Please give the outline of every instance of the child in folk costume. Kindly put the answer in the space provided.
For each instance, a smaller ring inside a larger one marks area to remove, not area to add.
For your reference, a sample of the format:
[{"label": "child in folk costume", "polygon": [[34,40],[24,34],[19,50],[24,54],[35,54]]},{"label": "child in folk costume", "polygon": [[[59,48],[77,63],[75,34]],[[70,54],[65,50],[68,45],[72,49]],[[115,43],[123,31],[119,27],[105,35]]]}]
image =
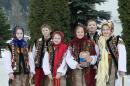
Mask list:
[{"label": "child in folk costume", "polygon": [[92,19],[91,19],[87,21],[86,24],[88,32],[87,33],[87,37],[91,39],[97,44],[98,40],[100,36],[100,34],[97,30],[97,24],[96,20]]},{"label": "child in folk costume", "polygon": [[[64,42],[64,34],[62,32],[58,31],[57,31],[53,33],[52,38],[52,47],[50,47],[48,52],[46,52],[43,60],[43,64],[42,67],[43,65],[43,70],[46,76],[47,74],[49,78],[52,85],[53,86],[66,86],[65,78],[62,76],[65,75],[67,68],[65,57],[64,57],[68,47],[67,46]],[[47,85],[45,86],[48,86],[50,83]]]},{"label": "child in folk costume", "polygon": [[99,31],[97,31],[97,24],[96,20],[92,19],[88,20],[86,23],[87,29],[88,33],[87,31],[87,37],[94,41],[95,43],[96,53],[98,57],[99,55],[99,49],[97,43],[98,45],[98,42],[100,35]]},{"label": "child in folk costume", "polygon": [[102,35],[99,39],[98,46],[99,44],[100,54],[100,58],[101,60],[99,61],[97,75],[96,74],[97,83],[96,81],[96,86],[115,86],[115,79],[120,78],[118,77],[123,77],[125,75],[126,69],[126,51],[124,43],[122,39],[118,36],[114,36],[112,35],[114,28],[113,29],[113,24],[110,20],[110,22],[106,23],[103,24],[101,29],[102,33]]},{"label": "child in folk costume", "polygon": [[77,63],[79,63],[82,68],[83,69],[77,70],[79,69],[71,69],[68,71],[67,78],[67,84],[69,80],[69,85],[72,86],[95,86],[95,74],[96,72],[94,68],[94,64],[96,63],[97,58],[95,50],[95,46],[94,42],[89,39],[85,36],[85,29],[83,25],[79,24],[75,27],[75,38],[71,40],[69,44],[72,56],[73,56],[75,61],[77,61]]},{"label": "child in folk costume", "polygon": [[50,36],[52,29],[51,31],[51,27],[49,25],[45,24],[44,23],[41,27],[42,37],[37,40],[36,41],[33,47],[33,51],[32,51],[35,64],[35,73],[36,71],[34,78],[35,86],[42,86],[43,81],[45,85],[45,81],[46,77],[44,74],[42,67],[42,62],[43,64],[42,60],[44,56],[46,50],[48,50],[48,48],[51,44],[51,34]]},{"label": "child in folk costume", "polygon": [[27,43],[24,39],[24,31],[22,27],[17,26],[14,28],[13,35],[13,39],[8,46],[8,47],[5,51],[5,62],[6,62],[5,66],[6,66],[9,77],[9,79],[12,79],[12,86],[29,86],[29,75],[30,73],[32,77],[35,72],[33,69],[34,68],[32,64],[33,64],[33,59],[31,59],[28,53],[27,44]]}]

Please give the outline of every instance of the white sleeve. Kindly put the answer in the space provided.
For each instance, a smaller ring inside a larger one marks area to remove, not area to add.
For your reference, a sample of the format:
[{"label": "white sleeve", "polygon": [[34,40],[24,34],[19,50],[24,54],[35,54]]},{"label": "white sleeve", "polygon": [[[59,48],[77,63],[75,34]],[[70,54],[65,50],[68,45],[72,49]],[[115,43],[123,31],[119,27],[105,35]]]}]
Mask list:
[{"label": "white sleeve", "polygon": [[11,73],[13,73],[13,70],[11,64],[12,66],[11,57],[11,52],[7,50],[5,50],[4,53],[4,63],[5,69],[6,69],[8,74]]},{"label": "white sleeve", "polygon": [[61,73],[62,76],[66,74],[67,69],[67,65],[66,60],[64,55],[63,60],[61,64],[57,70],[58,73]]},{"label": "white sleeve", "polygon": [[95,44],[95,49],[97,57],[99,56],[100,52],[99,53],[99,48],[97,44]]},{"label": "white sleeve", "polygon": [[92,62],[90,62],[91,65],[95,65],[97,60],[97,55],[93,56],[89,56],[93,59]]},{"label": "white sleeve", "polygon": [[33,56],[32,52],[29,52],[28,56],[29,54],[29,60],[30,72],[34,74],[35,74],[35,65]]},{"label": "white sleeve", "polygon": [[32,50],[32,53],[34,55],[32,55],[34,59],[36,55],[36,48],[34,43]]},{"label": "white sleeve", "polygon": [[49,56],[48,52],[45,52],[42,65],[43,70],[45,75],[47,75],[51,74],[49,61]]},{"label": "white sleeve", "polygon": [[66,58],[66,62],[68,66],[72,69],[76,69],[76,67],[78,63],[78,62],[74,60],[74,58],[71,54],[70,49],[68,49],[66,55],[67,53]]},{"label": "white sleeve", "polygon": [[126,65],[127,64],[126,61],[126,50],[125,45],[121,44],[119,44],[117,45],[118,49],[119,56],[118,63],[118,71],[120,71],[127,72]]}]

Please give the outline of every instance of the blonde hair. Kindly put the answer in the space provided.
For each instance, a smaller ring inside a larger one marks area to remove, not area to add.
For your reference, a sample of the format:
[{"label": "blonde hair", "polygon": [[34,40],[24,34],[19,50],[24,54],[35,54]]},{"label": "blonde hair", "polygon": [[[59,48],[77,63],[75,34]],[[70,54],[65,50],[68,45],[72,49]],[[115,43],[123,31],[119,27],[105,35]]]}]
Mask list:
[{"label": "blonde hair", "polygon": [[107,83],[109,79],[109,72],[108,74],[109,70],[109,66],[108,63],[109,65],[108,60],[108,53],[106,49],[105,50],[106,46],[106,41],[105,37],[101,36],[99,39],[98,43],[100,51],[100,56],[101,60],[99,62],[98,66],[97,75],[95,76],[96,80],[96,86],[106,86]]},{"label": "blonde hair", "polygon": [[103,27],[104,26],[108,26],[113,32],[114,28],[114,25],[112,21],[108,20],[107,21],[102,23],[101,26],[101,30]]}]

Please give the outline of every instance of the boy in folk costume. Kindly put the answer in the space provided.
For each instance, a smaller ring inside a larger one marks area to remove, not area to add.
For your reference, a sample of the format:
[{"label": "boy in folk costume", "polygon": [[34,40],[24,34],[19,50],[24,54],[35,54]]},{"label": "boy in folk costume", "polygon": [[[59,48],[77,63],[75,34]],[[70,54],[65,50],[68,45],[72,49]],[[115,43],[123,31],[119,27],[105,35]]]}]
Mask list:
[{"label": "boy in folk costume", "polygon": [[96,20],[92,19],[91,19],[86,22],[87,32],[87,37],[94,41],[95,43],[95,48],[97,56],[99,56],[99,49],[97,43],[98,45],[98,42],[100,35],[99,31],[97,31],[97,24]]},{"label": "boy in folk costume", "polygon": [[33,59],[31,58],[30,57],[28,53],[27,44],[27,43],[24,39],[24,31],[22,27],[16,26],[13,31],[13,39],[8,46],[8,47],[5,51],[5,62],[6,62],[5,66],[6,66],[9,77],[9,79],[12,79],[12,85],[10,86],[29,86],[29,75],[30,73],[32,77],[35,72],[33,69],[34,69],[34,68],[32,64],[33,64]]},{"label": "boy in folk costume", "polygon": [[115,79],[120,78],[118,77],[123,77],[125,75],[126,69],[126,51],[124,43],[122,39],[118,36],[116,36],[116,37],[112,35],[114,28],[113,29],[113,24],[110,20],[108,23],[103,24],[101,28],[102,34],[102,35],[99,39],[99,43],[98,43],[100,51],[100,58],[101,60],[99,61],[97,75],[96,74],[97,83],[96,81],[96,86],[115,86]]},{"label": "boy in folk costume", "polygon": [[100,36],[100,34],[97,30],[97,24],[96,20],[92,19],[91,19],[87,21],[86,24],[87,29],[88,33],[87,31],[87,37],[94,41],[97,45],[98,41],[98,40]]},{"label": "boy in folk costume", "polygon": [[89,39],[85,36],[85,29],[83,25],[79,24],[75,27],[75,38],[71,40],[69,44],[72,56],[73,56],[75,61],[80,64],[80,66],[83,68],[79,70],[77,69],[72,69],[68,70],[67,79],[67,84],[68,82],[70,86],[95,86],[95,76],[96,70],[94,69],[94,65],[96,62],[97,58],[95,50],[95,46],[94,42]]},{"label": "boy in folk costume", "polygon": [[46,51],[44,58],[43,59],[43,63],[42,67],[43,65],[43,70],[46,76],[47,74],[48,76],[50,81],[48,82],[51,82],[47,85],[45,86],[50,86],[51,83],[51,86],[66,86],[65,77],[61,77],[64,75],[65,75],[67,68],[66,62],[64,56],[67,50],[67,46],[64,42],[64,34],[62,32],[58,31],[57,31],[53,33],[52,36],[52,45],[49,49],[47,53]]},{"label": "boy in folk costume", "polygon": [[[48,50],[48,46],[52,45],[51,44],[51,34],[50,36],[51,31],[51,27],[49,25],[45,24],[44,23],[41,27],[41,31],[43,36],[37,40],[36,41],[33,47],[33,50],[32,51],[35,64],[35,73],[36,71],[34,78],[35,86],[41,86],[43,82],[43,78],[44,80],[45,81],[46,75],[45,77],[42,67],[42,62],[43,64],[42,60],[44,56],[46,50],[47,51]],[[46,83],[44,81],[44,84]]]}]

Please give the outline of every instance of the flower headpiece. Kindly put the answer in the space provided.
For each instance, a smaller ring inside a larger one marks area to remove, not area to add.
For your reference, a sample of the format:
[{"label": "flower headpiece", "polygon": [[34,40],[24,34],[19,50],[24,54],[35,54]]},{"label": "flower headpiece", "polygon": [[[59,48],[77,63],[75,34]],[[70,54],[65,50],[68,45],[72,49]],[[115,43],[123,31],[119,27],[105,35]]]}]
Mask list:
[{"label": "flower headpiece", "polygon": [[103,27],[103,25],[108,25],[112,31],[113,29],[114,31],[114,25],[112,21],[110,20],[104,20],[103,22],[102,20],[101,27]]}]

